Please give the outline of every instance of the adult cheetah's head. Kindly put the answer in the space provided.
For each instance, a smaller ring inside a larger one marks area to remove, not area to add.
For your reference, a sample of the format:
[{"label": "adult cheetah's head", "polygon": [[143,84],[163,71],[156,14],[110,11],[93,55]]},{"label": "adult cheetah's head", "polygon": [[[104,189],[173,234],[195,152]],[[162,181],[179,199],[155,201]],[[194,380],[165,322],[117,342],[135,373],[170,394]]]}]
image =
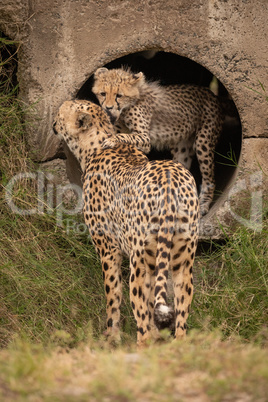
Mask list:
[{"label": "adult cheetah's head", "polygon": [[55,118],[53,125],[54,133],[62,137],[80,162],[85,154],[88,155],[95,152],[100,149],[104,140],[111,135],[114,134],[114,129],[106,113],[101,108],[101,107],[89,101],[73,100],[75,101],[65,101],[60,107]]},{"label": "adult cheetah's head", "polygon": [[140,94],[140,88],[144,82],[145,78],[142,72],[137,74],[133,73],[129,70],[119,69],[113,69],[109,70],[106,68],[100,68],[95,71],[94,77],[95,81],[92,90],[98,98],[100,104],[110,117],[113,124],[118,119],[122,111],[123,110],[135,104],[139,98]]}]

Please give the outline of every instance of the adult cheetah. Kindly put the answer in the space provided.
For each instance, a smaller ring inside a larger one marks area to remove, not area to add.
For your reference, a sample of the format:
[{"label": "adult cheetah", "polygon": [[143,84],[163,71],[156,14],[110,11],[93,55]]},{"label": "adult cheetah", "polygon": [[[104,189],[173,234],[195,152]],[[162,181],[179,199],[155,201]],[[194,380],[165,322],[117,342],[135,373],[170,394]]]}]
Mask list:
[{"label": "adult cheetah", "polygon": [[[137,326],[137,344],[142,347],[147,340],[157,338],[158,329],[169,326],[175,315],[175,336],[178,340],[186,334],[186,323],[193,294],[192,270],[198,238],[199,205],[196,187],[192,175],[179,163],[171,161],[150,161],[142,152],[132,145],[120,144],[113,148],[102,148],[102,143],[115,132],[107,115],[99,106],[87,101],[65,101],[59,109],[53,125],[55,133],[62,136],[80,163],[83,172],[84,217],[96,249],[101,259],[107,303],[107,335],[113,339],[120,339],[119,329],[120,307],[122,296],[121,263],[123,254],[128,256],[130,265],[130,299]],[[175,311],[167,305],[167,279],[169,268],[172,273]]]},{"label": "adult cheetah", "polygon": [[194,154],[196,153],[202,178],[200,197],[200,208],[201,216],[206,214],[213,199],[215,189],[214,168],[214,153],[216,144],[222,129],[223,120],[221,107],[217,98],[209,89],[192,85],[179,85],[161,86],[156,82],[147,82],[142,72],[135,74],[129,70],[100,68],[94,74],[95,80],[92,89],[98,99],[101,106],[111,117],[112,122],[117,122],[119,126],[128,128],[115,137],[108,139],[103,145],[114,146],[118,141],[135,145],[145,152],[149,152],[151,146],[159,150],[170,149],[174,161],[181,162],[189,170]]}]

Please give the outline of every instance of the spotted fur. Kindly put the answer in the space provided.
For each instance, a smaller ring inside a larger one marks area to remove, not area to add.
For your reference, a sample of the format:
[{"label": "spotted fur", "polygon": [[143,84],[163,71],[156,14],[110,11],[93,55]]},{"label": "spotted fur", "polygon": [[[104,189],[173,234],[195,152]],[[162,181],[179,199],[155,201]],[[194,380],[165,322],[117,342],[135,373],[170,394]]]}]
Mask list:
[{"label": "spotted fur", "polygon": [[[122,291],[121,263],[123,254],[129,257],[130,271],[130,299],[137,326],[137,343],[142,347],[147,340],[158,336],[158,329],[169,326],[171,321],[175,320],[175,339],[184,337],[186,330],[186,323],[193,294],[192,270],[198,238],[199,209],[197,191],[193,177],[180,163],[169,161],[149,161],[143,153],[132,145],[120,144],[113,148],[102,148],[102,143],[113,135],[113,127],[106,113],[98,106],[89,101],[65,101],[59,110],[54,123],[54,131],[63,137],[71,150],[80,162],[83,172],[84,218],[97,251],[101,259],[107,303],[107,335],[114,339],[119,339],[119,322]],[[169,269],[172,274],[174,289],[174,309],[167,305],[167,279]]]},{"label": "spotted fur", "polygon": [[214,168],[214,150],[222,128],[223,119],[220,105],[217,98],[209,89],[191,85],[183,85],[161,86],[156,82],[147,82],[142,72],[135,74],[129,70],[100,68],[94,73],[95,80],[92,90],[96,95],[102,108],[110,115],[112,121],[128,129],[105,142],[104,146],[114,146],[118,141],[135,145],[145,152],[149,152],[151,146],[159,150],[170,149],[174,160],[180,162],[189,170],[195,152],[198,160],[202,179],[200,195],[200,206],[201,216],[206,214],[213,199],[215,189]]}]

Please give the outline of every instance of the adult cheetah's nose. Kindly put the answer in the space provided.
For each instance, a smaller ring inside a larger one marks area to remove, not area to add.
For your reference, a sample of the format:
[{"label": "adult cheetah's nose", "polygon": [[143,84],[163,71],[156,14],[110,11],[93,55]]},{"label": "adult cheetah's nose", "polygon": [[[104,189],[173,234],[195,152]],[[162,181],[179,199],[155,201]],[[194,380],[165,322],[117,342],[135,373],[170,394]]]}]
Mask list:
[{"label": "adult cheetah's nose", "polygon": [[56,120],[53,124],[53,128],[54,134],[56,134],[57,136],[58,133],[56,129],[56,122],[57,124]]}]

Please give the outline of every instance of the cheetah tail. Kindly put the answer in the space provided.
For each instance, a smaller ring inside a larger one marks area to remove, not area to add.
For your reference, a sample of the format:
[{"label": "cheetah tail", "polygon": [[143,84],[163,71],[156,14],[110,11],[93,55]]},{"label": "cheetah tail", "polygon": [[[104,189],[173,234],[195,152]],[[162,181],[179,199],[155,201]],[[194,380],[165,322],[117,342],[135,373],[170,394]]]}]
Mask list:
[{"label": "cheetah tail", "polygon": [[162,228],[161,232],[164,232],[168,234],[159,235],[157,244],[156,261],[155,274],[156,278],[155,283],[154,321],[157,328],[160,329],[168,328],[172,328],[175,319],[174,312],[173,308],[167,305],[167,282],[169,269],[170,257],[170,250],[172,246],[172,239],[173,235],[169,232],[168,228]]}]

